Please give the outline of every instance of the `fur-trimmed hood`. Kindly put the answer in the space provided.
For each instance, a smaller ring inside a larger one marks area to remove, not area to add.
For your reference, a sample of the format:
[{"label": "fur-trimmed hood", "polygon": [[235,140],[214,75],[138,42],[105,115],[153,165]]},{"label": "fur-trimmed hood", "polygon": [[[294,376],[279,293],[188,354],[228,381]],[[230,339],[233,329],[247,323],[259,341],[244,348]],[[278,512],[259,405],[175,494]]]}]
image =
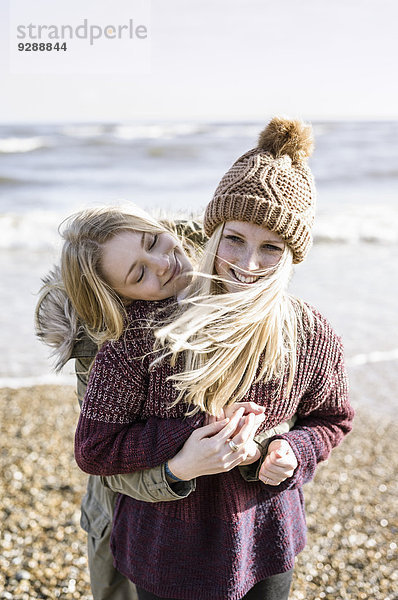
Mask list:
[{"label": "fur-trimmed hood", "polygon": [[37,337],[46,344],[52,348],[51,356],[55,358],[54,368],[56,372],[60,371],[69,359],[79,356],[87,356],[94,357],[97,351],[97,347],[95,343],[89,336],[83,325],[80,321],[66,293],[63,283],[59,266],[55,266],[42,280],[43,284],[41,290],[35,313],[35,328]]},{"label": "fur-trimmed hood", "polygon": [[[55,266],[42,280],[42,286],[35,314],[35,326],[37,338],[52,348],[51,356],[55,358],[54,367],[55,371],[59,372],[70,358],[94,358],[98,350],[98,346],[88,333],[84,325],[80,320],[66,293],[61,275],[61,270],[59,266]],[[192,258],[199,256],[206,241],[200,220],[193,220],[179,219],[163,219],[162,221],[165,226],[179,236],[185,251]]]}]

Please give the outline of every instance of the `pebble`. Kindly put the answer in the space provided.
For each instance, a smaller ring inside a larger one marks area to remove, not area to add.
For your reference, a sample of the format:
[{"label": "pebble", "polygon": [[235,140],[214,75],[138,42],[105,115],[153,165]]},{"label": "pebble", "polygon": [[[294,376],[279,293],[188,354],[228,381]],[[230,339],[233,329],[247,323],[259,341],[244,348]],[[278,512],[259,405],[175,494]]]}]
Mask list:
[{"label": "pebble", "polygon": [[[76,466],[73,456],[73,437],[78,415],[77,399],[72,388],[59,386],[42,386],[16,390],[0,389],[0,432],[2,443],[0,454],[0,516],[2,527],[0,542],[0,600],[25,600],[40,599],[91,600],[86,553],[86,534],[79,526],[81,498],[85,490],[86,477]],[[397,512],[398,426],[391,420],[362,413],[358,409],[353,431],[333,453],[328,461],[318,466],[315,480],[304,487],[308,528],[308,544],[297,558],[290,600],[398,600],[397,542],[398,524]]]}]

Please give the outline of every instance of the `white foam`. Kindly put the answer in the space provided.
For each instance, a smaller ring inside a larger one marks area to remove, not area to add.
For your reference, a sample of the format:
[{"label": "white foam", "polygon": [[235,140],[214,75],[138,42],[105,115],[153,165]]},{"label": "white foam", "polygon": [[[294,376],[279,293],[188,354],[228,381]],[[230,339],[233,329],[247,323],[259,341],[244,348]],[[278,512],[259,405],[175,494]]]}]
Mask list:
[{"label": "white foam", "polygon": [[[383,205],[376,208],[355,206],[345,207],[344,212],[325,210],[317,215],[314,227],[314,243],[368,243],[385,245],[398,244],[398,207]],[[0,249],[11,250],[47,251],[59,248],[61,241],[58,231],[59,224],[72,212],[71,207],[68,212],[38,211],[32,211],[20,214],[11,212],[0,214]],[[165,210],[160,209],[164,217]],[[120,204],[119,201],[112,204]]]},{"label": "white foam", "polygon": [[116,138],[124,140],[145,139],[151,139],[172,138],[177,136],[197,134],[201,129],[200,125],[187,123],[174,123],[176,124],[164,125],[157,124],[145,125],[121,125],[114,127],[113,134]]},{"label": "white foam", "polygon": [[0,139],[0,153],[23,153],[30,152],[48,145],[46,138],[42,137],[31,137],[25,138],[12,137]]},{"label": "white foam", "polygon": [[347,359],[347,364],[351,366],[361,366],[366,364],[383,362],[390,361],[394,361],[398,360],[398,348],[392,350],[386,351],[375,351],[368,353],[364,353],[355,355],[349,359]]},{"label": "white foam", "polygon": [[347,206],[342,209],[336,208],[335,212],[330,210],[321,212],[316,216],[314,227],[314,238],[315,242],[338,242],[351,243],[366,242],[386,244],[393,244],[398,243],[398,208],[394,206],[384,205],[379,205],[374,207],[368,206]]},{"label": "white foam", "polygon": [[62,128],[61,131],[62,134],[69,137],[82,139],[87,138],[92,138],[100,136],[104,134],[107,129],[103,126],[99,125],[67,125]]},{"label": "white foam", "polygon": [[0,249],[7,250],[18,250],[43,251],[52,250],[60,245],[60,237],[58,231],[58,226],[64,217],[58,213],[40,211],[27,213],[21,214],[6,213],[0,216]]}]

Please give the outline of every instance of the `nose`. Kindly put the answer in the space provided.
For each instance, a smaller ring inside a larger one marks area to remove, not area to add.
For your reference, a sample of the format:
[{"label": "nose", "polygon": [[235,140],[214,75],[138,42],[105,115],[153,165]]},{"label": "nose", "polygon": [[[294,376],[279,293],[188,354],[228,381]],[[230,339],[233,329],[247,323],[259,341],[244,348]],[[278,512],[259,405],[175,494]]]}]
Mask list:
[{"label": "nose", "polygon": [[166,274],[170,269],[170,257],[166,254],[158,254],[160,255],[150,257],[150,261],[151,267],[158,276],[162,276]]},{"label": "nose", "polygon": [[248,271],[255,271],[261,269],[261,264],[260,259],[257,252],[254,250],[249,249],[242,261],[241,267]]}]

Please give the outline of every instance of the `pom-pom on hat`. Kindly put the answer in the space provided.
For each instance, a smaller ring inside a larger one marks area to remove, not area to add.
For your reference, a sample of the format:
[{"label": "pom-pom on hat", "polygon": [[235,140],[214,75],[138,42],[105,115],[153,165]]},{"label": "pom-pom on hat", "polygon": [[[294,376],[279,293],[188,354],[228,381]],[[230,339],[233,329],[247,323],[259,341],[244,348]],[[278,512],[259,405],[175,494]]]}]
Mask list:
[{"label": "pom-pom on hat", "polygon": [[211,201],[205,210],[204,225],[206,235],[210,237],[218,225],[230,221],[247,221],[266,227],[281,236],[293,252],[293,263],[299,263],[304,259],[312,244],[311,230],[314,219],[316,194],[314,180],[307,161],[313,150],[313,142],[312,127],[300,121],[274,117],[260,135],[257,147],[247,152],[237,160],[222,178]]}]

